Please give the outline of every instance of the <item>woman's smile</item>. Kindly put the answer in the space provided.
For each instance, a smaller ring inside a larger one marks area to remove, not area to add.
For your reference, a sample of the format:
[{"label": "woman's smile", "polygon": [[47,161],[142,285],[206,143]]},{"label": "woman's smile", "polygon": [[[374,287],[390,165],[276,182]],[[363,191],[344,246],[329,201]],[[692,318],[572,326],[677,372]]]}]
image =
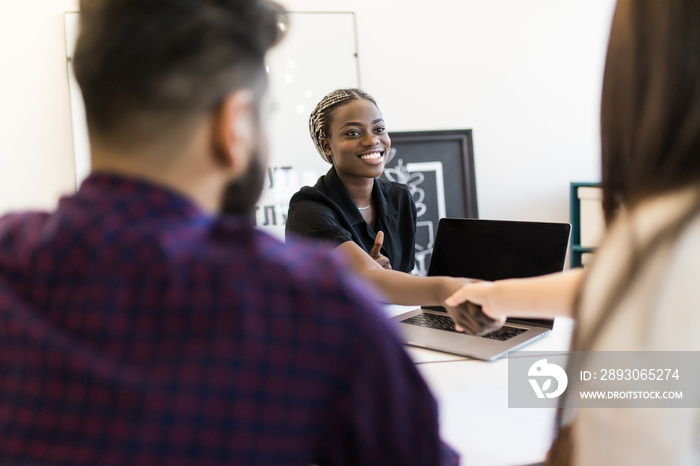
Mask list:
[{"label": "woman's smile", "polygon": [[371,165],[375,165],[383,163],[384,155],[384,150],[371,150],[373,151],[368,151],[358,155],[358,157],[367,163]]}]

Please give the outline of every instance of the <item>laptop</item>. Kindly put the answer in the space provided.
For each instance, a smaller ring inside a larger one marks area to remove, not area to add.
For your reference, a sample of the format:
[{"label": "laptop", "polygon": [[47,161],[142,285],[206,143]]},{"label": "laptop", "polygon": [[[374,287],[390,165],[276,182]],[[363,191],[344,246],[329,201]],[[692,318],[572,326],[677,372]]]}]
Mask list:
[{"label": "laptop", "polygon": [[[442,218],[439,223],[427,276],[443,276],[466,277],[491,281],[500,279],[532,277],[562,271],[565,263],[571,226],[567,223],[532,222],[453,218]],[[553,320],[543,319],[507,319],[503,328],[483,336],[474,336],[455,331],[453,322],[443,307],[422,307],[393,317],[405,344],[485,360],[494,360],[508,352],[528,344],[550,332],[553,326]]]}]

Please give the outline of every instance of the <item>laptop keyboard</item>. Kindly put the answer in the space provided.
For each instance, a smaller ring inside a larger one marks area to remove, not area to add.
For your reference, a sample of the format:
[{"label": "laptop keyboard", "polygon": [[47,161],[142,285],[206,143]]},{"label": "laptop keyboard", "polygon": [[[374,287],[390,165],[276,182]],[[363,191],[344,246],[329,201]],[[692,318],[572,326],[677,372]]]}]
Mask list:
[{"label": "laptop keyboard", "polygon": [[[427,313],[423,313],[401,321],[403,323],[441,330],[456,332],[453,320],[448,316]],[[527,331],[527,329],[505,326],[500,329],[482,336],[482,337],[501,341],[505,341]]]}]

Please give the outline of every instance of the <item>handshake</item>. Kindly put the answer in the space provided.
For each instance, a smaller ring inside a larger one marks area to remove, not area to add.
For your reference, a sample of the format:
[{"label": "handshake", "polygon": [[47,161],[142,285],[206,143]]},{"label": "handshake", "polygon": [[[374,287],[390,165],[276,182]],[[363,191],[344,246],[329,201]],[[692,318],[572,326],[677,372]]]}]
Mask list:
[{"label": "handshake", "polygon": [[471,284],[456,292],[445,300],[445,307],[448,313],[453,320],[458,331],[463,331],[469,334],[481,336],[501,328],[505,322],[505,318],[495,319],[486,314],[483,310],[482,306],[466,299],[472,296],[468,296],[464,291],[475,288],[489,287],[491,282],[478,282],[479,286],[475,287]]},{"label": "handshake", "polygon": [[501,328],[504,324],[504,320],[497,320],[493,319],[484,313],[481,306],[470,302],[465,302],[454,307],[450,306],[446,307],[447,311],[454,321],[458,331],[463,331],[469,334],[481,336]]}]

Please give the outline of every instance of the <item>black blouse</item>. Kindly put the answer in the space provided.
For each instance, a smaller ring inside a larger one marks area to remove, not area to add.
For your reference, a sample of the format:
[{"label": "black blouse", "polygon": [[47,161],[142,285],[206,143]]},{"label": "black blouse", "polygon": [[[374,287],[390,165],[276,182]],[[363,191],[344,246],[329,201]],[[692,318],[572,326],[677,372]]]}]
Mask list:
[{"label": "black blouse", "polygon": [[[376,233],[363,218],[333,167],[325,175],[320,177],[314,187],[305,186],[291,198],[286,226],[286,238],[293,236],[329,241],[339,245],[347,241],[353,241],[369,253],[373,246]],[[377,231],[384,231],[384,240],[381,253],[388,258],[394,270],[409,272],[414,268],[415,258],[416,206],[406,185],[398,183],[375,179],[372,194],[372,203],[375,210]]]}]

